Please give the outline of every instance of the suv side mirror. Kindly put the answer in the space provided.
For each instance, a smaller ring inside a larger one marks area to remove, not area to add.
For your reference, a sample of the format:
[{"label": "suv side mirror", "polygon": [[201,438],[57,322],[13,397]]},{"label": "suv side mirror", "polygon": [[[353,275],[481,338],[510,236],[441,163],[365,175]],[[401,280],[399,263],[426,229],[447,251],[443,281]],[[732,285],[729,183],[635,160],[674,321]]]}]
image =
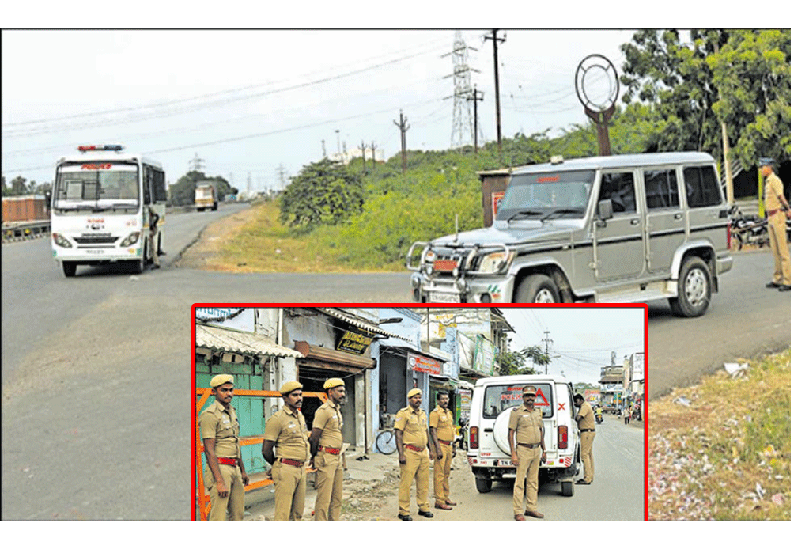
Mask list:
[{"label": "suv side mirror", "polygon": [[613,218],[613,209],[611,200],[608,199],[598,200],[598,206],[597,215],[600,220],[603,221]]}]

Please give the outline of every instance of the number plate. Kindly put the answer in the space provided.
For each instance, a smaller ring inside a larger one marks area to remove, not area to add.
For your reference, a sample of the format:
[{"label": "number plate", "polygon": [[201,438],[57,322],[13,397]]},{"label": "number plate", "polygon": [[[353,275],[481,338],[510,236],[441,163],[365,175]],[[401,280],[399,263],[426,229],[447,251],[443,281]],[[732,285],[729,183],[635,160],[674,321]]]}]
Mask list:
[{"label": "number plate", "polygon": [[100,249],[88,249],[85,251],[89,254],[95,254],[99,255],[104,254],[104,250]]},{"label": "number plate", "polygon": [[510,460],[506,460],[502,459],[503,460],[498,460],[498,465],[501,466],[512,466],[512,462]]},{"label": "number plate", "polygon": [[460,296],[457,294],[447,293],[433,292],[429,292],[429,302],[434,303],[460,303]]}]

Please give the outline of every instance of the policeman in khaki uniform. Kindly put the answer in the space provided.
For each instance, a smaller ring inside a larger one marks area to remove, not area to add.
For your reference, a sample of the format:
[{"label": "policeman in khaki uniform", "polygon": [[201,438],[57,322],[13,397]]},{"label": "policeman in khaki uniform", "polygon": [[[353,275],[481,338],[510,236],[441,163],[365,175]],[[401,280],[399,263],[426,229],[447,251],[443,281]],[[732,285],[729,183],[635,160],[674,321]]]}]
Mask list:
[{"label": "policeman in khaki uniform", "polygon": [[760,161],[762,175],[766,178],[764,190],[764,204],[768,220],[768,229],[771,249],[774,257],[775,268],[774,266],[773,280],[766,285],[769,288],[776,288],[780,291],[791,291],[791,271],[789,249],[786,233],[786,217],[790,218],[790,206],[784,195],[784,188],[781,180],[773,171],[773,159],[763,158]]},{"label": "policeman in khaki uniform", "polygon": [[[541,410],[535,408],[536,387],[526,385],[523,389],[523,406],[514,408],[510,415],[508,426],[508,440],[510,444],[512,464],[517,467],[513,496],[514,517],[516,521],[524,521],[524,515],[538,518],[545,516],[537,510],[538,479],[540,464],[546,460],[546,455],[544,439],[544,428]],[[526,509],[523,507],[526,496]]]},{"label": "policeman in khaki uniform", "polygon": [[323,384],[329,400],[315,411],[311,435],[309,441],[311,447],[312,465],[317,469],[316,478],[317,495],[315,505],[315,521],[339,521],[342,507],[342,483],[344,474],[343,453],[343,439],[342,435],[343,419],[340,406],[346,403],[346,391],[344,381],[339,378],[330,378]]},{"label": "policeman in khaki uniform", "polygon": [[422,393],[420,389],[412,388],[407,395],[409,406],[398,411],[394,425],[400,468],[399,507],[398,517],[404,521],[411,521],[410,510],[410,494],[412,482],[416,479],[416,498],[420,515],[428,518],[433,517],[429,502],[429,461],[428,448],[432,456],[437,455],[429,433],[427,418],[425,413],[421,408]]},{"label": "policeman in khaki uniform", "polygon": [[[591,405],[584,398],[581,394],[574,395],[574,403],[579,409],[575,419],[577,422],[580,433],[580,444],[581,456],[584,468],[584,474],[582,479],[577,480],[577,484],[588,484],[592,483],[594,476],[594,466],[593,445],[595,434],[595,415]],[[630,417],[631,409],[627,409]]]},{"label": "policeman in khaki uniform", "polygon": [[454,441],[455,437],[454,422],[454,417],[447,407],[449,402],[449,394],[445,391],[438,391],[437,396],[437,406],[430,414],[429,419],[430,433],[437,452],[434,458],[434,480],[435,508],[445,510],[451,510],[456,503],[451,501],[449,497],[449,481],[452,459],[455,455]]},{"label": "policeman in khaki uniform", "polygon": [[280,390],[285,403],[284,407],[268,419],[265,431],[262,452],[264,458],[272,467],[272,478],[275,483],[275,521],[300,521],[303,513],[306,489],[306,477],[305,464],[309,457],[308,431],[303,414],[299,410],[302,405],[302,385],[296,381],[290,381],[283,384]]},{"label": "policeman in khaki uniform", "polygon": [[228,508],[230,520],[242,520],[244,512],[244,487],[249,481],[242,462],[239,440],[240,429],[235,410],[231,405],[233,394],[233,376],[226,374],[221,374],[211,378],[210,385],[216,401],[205,409],[199,417],[199,428],[204,447],[207,464],[204,469],[203,480],[206,488],[209,492],[211,505],[209,521],[225,521]]}]

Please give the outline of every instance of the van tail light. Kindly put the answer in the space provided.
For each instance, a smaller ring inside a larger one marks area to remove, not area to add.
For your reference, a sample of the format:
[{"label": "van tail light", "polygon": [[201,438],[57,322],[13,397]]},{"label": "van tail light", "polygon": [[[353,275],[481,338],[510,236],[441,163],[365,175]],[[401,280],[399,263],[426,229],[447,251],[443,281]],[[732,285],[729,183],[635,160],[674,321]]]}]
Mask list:
[{"label": "van tail light", "polygon": [[568,426],[564,425],[558,427],[558,440],[557,445],[558,449],[568,449]]},{"label": "van tail light", "polygon": [[730,221],[727,226],[727,248],[730,250],[732,247],[732,227]]},{"label": "van tail light", "polygon": [[470,435],[470,449],[479,449],[479,432],[477,426],[472,426],[469,431]]}]

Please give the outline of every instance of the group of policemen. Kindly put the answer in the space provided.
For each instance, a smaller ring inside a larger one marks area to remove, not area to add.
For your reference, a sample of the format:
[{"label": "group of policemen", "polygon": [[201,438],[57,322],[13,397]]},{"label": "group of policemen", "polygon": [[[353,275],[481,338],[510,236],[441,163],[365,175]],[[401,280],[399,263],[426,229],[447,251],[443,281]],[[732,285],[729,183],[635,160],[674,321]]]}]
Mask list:
[{"label": "group of policemen", "polygon": [[[316,485],[315,520],[340,521],[342,502],[342,484],[344,473],[344,445],[342,436],[343,420],[341,408],[346,402],[345,383],[339,378],[330,378],[323,385],[329,400],[316,410],[311,433],[300,409],[302,405],[302,384],[294,380],[284,383],[280,391],[285,406],[267,420],[262,449],[263,458],[272,466],[270,473],[275,485],[275,520],[302,520],[306,488],[306,464],[316,470]],[[449,478],[454,448],[454,417],[448,408],[449,398],[447,392],[438,392],[438,405],[428,419],[421,407],[422,391],[415,387],[407,393],[408,405],[397,413],[395,427],[400,467],[399,518],[405,521],[412,520],[409,512],[411,487],[416,480],[416,497],[420,516],[433,517],[429,502],[429,460],[434,459],[435,508],[449,511],[455,504],[449,497]],[[204,471],[204,484],[210,495],[210,520],[225,520],[227,511],[230,520],[242,520],[244,511],[244,487],[249,481],[242,460],[239,439],[240,429],[235,410],[231,405],[234,385],[232,375],[222,374],[212,378],[209,384],[216,401],[199,416],[199,427],[207,462]]]}]

